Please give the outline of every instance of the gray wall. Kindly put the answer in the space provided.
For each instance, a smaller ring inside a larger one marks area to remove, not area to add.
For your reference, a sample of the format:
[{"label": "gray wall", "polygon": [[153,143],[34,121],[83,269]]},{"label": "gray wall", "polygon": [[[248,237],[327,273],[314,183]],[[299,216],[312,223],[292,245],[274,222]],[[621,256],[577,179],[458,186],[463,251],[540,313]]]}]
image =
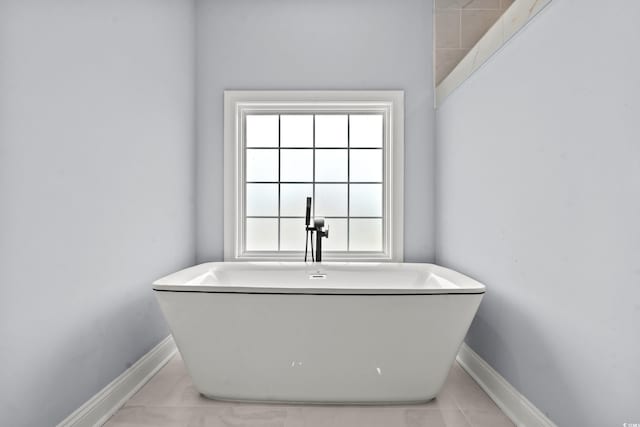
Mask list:
[{"label": "gray wall", "polygon": [[640,420],[640,125],[640,58],[633,49],[640,38],[640,2],[618,0],[610,4],[594,0],[557,0],[457,91],[451,95],[437,113],[438,143],[437,262],[460,270],[486,283],[489,289],[466,342],[559,426],[619,426]]},{"label": "gray wall", "polygon": [[405,260],[410,261],[428,261],[434,258],[433,218],[434,166],[434,125],[432,77],[432,0],[329,0],[325,1],[309,0],[197,0],[198,159],[197,197],[198,257],[200,261],[223,259],[223,90],[231,89],[405,89]]},{"label": "gray wall", "polygon": [[54,426],[169,334],[149,285],[153,279],[195,262],[193,176],[193,5],[189,2],[166,0],[63,1],[0,0],[0,426]]}]

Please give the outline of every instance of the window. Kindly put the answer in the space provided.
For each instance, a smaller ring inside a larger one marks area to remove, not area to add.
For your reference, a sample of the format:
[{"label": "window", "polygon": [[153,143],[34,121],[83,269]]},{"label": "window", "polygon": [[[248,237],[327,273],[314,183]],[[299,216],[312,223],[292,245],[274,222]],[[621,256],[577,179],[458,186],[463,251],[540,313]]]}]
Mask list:
[{"label": "window", "polygon": [[386,261],[402,261],[403,95],[400,91],[225,91],[225,260],[302,260],[305,247],[305,205],[307,197],[312,197],[312,216],[325,218],[330,230],[328,239],[323,242],[323,260]]}]

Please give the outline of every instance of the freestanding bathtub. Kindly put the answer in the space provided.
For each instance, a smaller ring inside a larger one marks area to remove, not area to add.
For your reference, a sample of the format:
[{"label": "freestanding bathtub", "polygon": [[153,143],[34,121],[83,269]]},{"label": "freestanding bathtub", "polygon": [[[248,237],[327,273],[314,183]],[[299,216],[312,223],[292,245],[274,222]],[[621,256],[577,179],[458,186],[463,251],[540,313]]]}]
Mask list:
[{"label": "freestanding bathtub", "polygon": [[436,396],[442,386],[485,291],[485,286],[457,272],[432,264],[388,263],[325,263],[319,264],[260,262],[222,262],[196,265],[158,280],[152,285],[195,387],[205,396],[213,399],[321,403],[391,403],[428,401]]}]

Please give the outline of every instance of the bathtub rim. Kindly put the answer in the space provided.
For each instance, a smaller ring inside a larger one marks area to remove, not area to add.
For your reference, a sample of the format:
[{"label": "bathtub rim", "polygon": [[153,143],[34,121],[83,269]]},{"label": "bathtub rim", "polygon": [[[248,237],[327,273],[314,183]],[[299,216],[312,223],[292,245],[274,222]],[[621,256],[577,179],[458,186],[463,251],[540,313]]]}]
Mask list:
[{"label": "bathtub rim", "polygon": [[[485,285],[457,271],[431,263],[396,263],[364,262],[329,262],[319,264],[315,263],[264,261],[257,262],[237,261],[223,261],[219,262],[207,262],[195,265],[163,277],[153,282],[153,290],[157,292],[225,293],[248,294],[299,295],[454,295],[484,294],[487,290]],[[216,266],[237,266],[245,264],[253,268],[260,266],[274,267],[279,266],[285,268],[289,266],[298,268],[304,267],[306,273],[313,274],[323,268],[354,266],[365,266],[386,267],[398,269],[405,267],[409,269],[424,269],[424,273],[444,279],[453,286],[445,287],[390,286],[386,287],[350,287],[346,286],[336,287],[322,286],[322,280],[313,280],[313,285],[302,286],[264,285],[228,284],[224,283],[204,284],[189,282],[198,277],[195,273],[198,269],[204,270]]]}]

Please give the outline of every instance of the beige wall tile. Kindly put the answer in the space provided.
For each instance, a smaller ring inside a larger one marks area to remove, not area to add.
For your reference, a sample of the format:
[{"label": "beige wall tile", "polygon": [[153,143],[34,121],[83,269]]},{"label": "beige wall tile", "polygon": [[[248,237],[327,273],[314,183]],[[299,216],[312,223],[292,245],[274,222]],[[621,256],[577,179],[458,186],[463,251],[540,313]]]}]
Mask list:
[{"label": "beige wall tile", "polygon": [[514,2],[516,0],[500,0],[501,2],[500,8],[503,10],[505,10],[509,8]]},{"label": "beige wall tile", "polygon": [[499,9],[501,0],[435,0],[435,5],[436,9]]},{"label": "beige wall tile", "polygon": [[467,3],[469,0],[435,0],[435,8],[438,9],[459,9],[461,8],[463,4]]},{"label": "beige wall tile", "polygon": [[435,71],[436,81],[436,85],[440,83],[468,52],[468,49],[436,49],[436,67]]},{"label": "beige wall tile", "polygon": [[435,12],[436,25],[435,32],[436,48],[460,48],[460,10],[439,10]]},{"label": "beige wall tile", "polygon": [[467,51],[473,47],[501,16],[504,11],[515,0],[434,0],[436,9],[435,14],[435,49],[448,49],[441,52],[436,51],[436,82],[440,82],[457,64]]},{"label": "beige wall tile", "polygon": [[[484,34],[478,36],[479,38],[460,61],[444,78],[440,75],[436,75],[437,79],[436,96],[438,107],[442,104],[447,96],[452,92],[485,62],[508,40],[530,20],[549,4],[552,0],[501,0],[501,6],[508,8],[498,11],[502,13]],[[438,56],[436,48],[436,69],[443,73],[451,64],[442,65],[438,66],[437,61],[442,59],[442,55]],[[463,50],[466,42],[468,44],[474,43],[475,37],[462,41]],[[465,20],[461,20],[461,28],[464,39],[465,31]],[[469,14],[471,10],[463,10],[462,13]]]},{"label": "beige wall tile", "polygon": [[501,10],[462,10],[461,20],[462,24],[461,41],[461,48],[472,48],[477,42],[497,20],[501,14]]},{"label": "beige wall tile", "polygon": [[467,0],[462,2],[462,9],[500,9],[500,0]]}]

